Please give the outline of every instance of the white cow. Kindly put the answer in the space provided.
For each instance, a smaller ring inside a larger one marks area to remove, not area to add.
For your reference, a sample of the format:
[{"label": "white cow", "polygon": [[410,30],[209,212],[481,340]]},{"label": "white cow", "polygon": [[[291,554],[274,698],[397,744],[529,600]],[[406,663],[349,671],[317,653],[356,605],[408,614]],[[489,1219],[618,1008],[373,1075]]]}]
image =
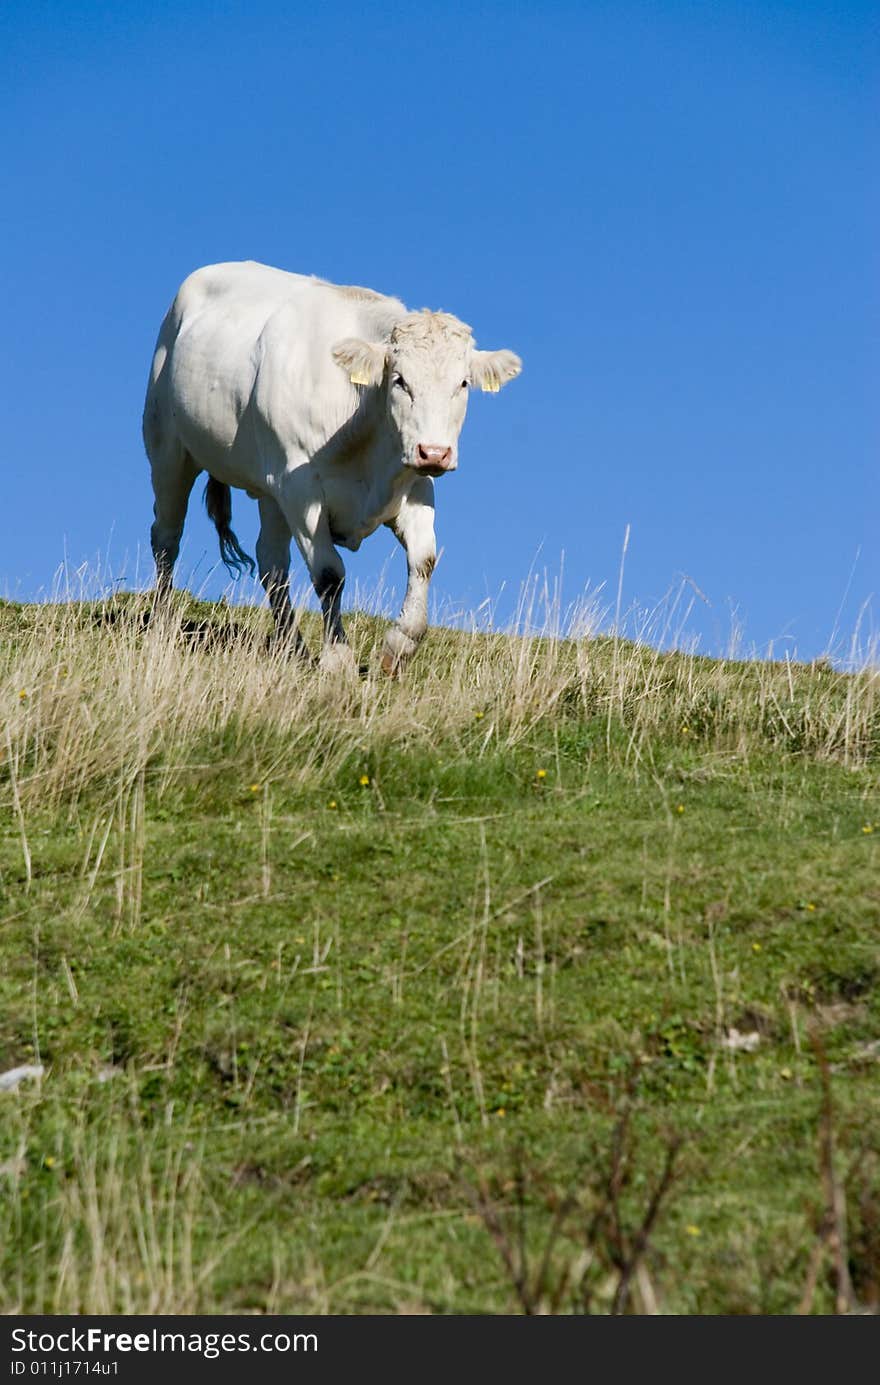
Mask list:
[{"label": "white cow", "polygon": [[169,590],[191,490],[199,472],[207,471],[206,506],[218,530],[222,558],[230,568],[254,567],[231,530],[230,486],[242,488],[259,503],[261,525],[256,551],[259,576],[269,598],[278,631],[291,633],[298,649],[305,650],[291,611],[288,576],[291,536],[303,556],[322,607],[324,626],[323,664],[351,661],[339,613],[345,570],[336,546],[354,550],[383,523],[390,527],[407,552],[408,584],[401,616],[386,638],[381,665],[389,673],[413,653],[427,626],[427,588],[435,562],[433,479],[454,470],[469,385],[494,392],[520,372],[522,362],[510,350],[477,351],[468,325],[442,312],[411,312],[397,299],[248,262],[206,266],[186,278],[163,322],[152,363],[143,420],[145,446],[151,463],[155,503],[151,536],[159,595]]}]

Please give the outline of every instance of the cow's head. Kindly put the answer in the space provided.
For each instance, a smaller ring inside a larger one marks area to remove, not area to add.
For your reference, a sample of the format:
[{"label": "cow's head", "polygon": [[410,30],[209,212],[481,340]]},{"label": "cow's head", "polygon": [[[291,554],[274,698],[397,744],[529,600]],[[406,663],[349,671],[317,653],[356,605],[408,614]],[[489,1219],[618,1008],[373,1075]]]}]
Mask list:
[{"label": "cow's head", "polygon": [[449,314],[426,311],[409,314],[395,325],[388,342],[369,342],[352,337],[339,342],[333,349],[333,358],[356,386],[383,388],[388,413],[400,436],[402,464],[422,474],[436,477],[457,468],[458,439],[466,412],[468,389],[473,387],[494,393],[521,371],[521,360],[510,350],[482,351],[475,348],[470,327]]}]

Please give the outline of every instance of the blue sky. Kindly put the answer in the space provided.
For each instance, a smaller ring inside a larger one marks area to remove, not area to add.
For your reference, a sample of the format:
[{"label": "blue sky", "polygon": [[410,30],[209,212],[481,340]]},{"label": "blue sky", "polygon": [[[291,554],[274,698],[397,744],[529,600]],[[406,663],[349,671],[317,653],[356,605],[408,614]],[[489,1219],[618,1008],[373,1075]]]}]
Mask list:
[{"label": "blue sky", "polygon": [[[135,3],[124,6],[8,0],[0,17],[0,120],[5,133],[0,214],[5,320],[0,345],[4,506],[0,593],[29,600],[48,590],[60,563],[100,565],[107,580],[149,580],[150,482],[139,433],[145,380],[157,327],[180,280],[199,264],[244,257],[396,293],[411,305],[451,310],[472,324],[481,347],[511,346],[524,358],[524,374],[500,395],[472,399],[458,474],[438,483],[438,603],[451,613],[494,599],[502,619],[529,570],[563,575],[566,600],[597,587],[613,606],[624,533],[630,525],[622,605],[650,609],[686,577],[700,589],[688,624],[708,652],[726,646],[734,610],[748,645],[811,657],[854,627],[861,604],[878,592],[878,101],[880,13],[874,4],[684,3],[407,4]],[[213,595],[227,586],[212,532],[194,495],[179,574]],[[385,531],[346,558],[351,584],[403,586],[403,557]],[[235,494],[235,528],[253,552],[256,505]]]}]

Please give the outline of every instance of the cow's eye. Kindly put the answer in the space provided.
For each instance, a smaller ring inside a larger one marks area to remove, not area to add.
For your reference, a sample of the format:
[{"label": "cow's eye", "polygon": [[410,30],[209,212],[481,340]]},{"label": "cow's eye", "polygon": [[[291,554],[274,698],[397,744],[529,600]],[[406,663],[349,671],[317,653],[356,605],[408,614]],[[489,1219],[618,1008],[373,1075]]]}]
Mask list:
[{"label": "cow's eye", "polygon": [[465,391],[468,387],[468,382],[467,380],[462,380],[460,388]]},{"label": "cow's eye", "polygon": [[403,377],[398,374],[393,377],[392,383],[393,387],[404,390],[412,398],[412,392],[409,386]]}]

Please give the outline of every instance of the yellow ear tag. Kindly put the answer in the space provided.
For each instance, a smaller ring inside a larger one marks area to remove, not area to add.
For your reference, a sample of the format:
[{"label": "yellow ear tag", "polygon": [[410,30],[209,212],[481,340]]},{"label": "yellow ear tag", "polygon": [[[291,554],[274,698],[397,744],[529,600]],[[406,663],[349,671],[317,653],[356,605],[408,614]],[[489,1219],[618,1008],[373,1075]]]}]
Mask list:
[{"label": "yellow ear tag", "polygon": [[357,369],[350,374],[350,379],[353,384],[364,386],[369,386],[372,382],[365,372]]},{"label": "yellow ear tag", "polygon": [[494,375],[486,377],[481,389],[485,392],[496,393],[500,391],[500,383],[497,376]]}]

